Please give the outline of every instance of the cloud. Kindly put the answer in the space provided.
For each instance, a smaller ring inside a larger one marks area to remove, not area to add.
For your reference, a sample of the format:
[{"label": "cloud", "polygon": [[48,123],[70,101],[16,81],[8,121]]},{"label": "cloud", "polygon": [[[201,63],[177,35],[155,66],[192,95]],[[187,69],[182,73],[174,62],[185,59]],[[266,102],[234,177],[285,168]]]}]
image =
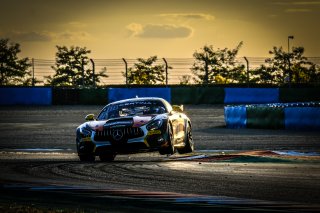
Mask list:
[{"label": "cloud", "polygon": [[5,32],[5,37],[7,37],[13,40],[21,41],[34,42],[40,41],[41,42],[51,41],[53,39],[53,35],[51,33],[47,32],[33,32],[35,31],[29,32],[25,32],[14,31],[6,33]]},{"label": "cloud", "polygon": [[86,27],[89,26],[85,23],[74,21],[67,23],[67,27],[76,28],[81,29]]},{"label": "cloud", "polygon": [[132,23],[126,26],[127,30],[129,30],[130,33],[132,37],[138,36],[143,33],[144,30],[142,25],[137,23]]},{"label": "cloud", "polygon": [[151,24],[143,25],[135,23],[130,23],[127,27],[132,37],[151,38],[186,38],[191,36],[194,30],[190,27],[186,26],[179,25],[181,26],[170,24]]},{"label": "cloud", "polygon": [[90,39],[90,34],[86,32],[81,31],[77,32],[76,32],[66,31],[68,32],[64,32],[58,33],[56,35],[56,40],[86,40]]},{"label": "cloud", "polygon": [[285,12],[288,13],[306,13],[312,11],[309,9],[295,8],[288,8],[290,9],[286,9]]},{"label": "cloud", "polygon": [[320,1],[301,1],[299,2],[293,2],[294,5],[320,5]]},{"label": "cloud", "polygon": [[320,6],[320,1],[305,1],[301,0],[303,1],[297,1],[275,2],[272,4],[283,6],[287,8],[283,10],[285,11],[283,12],[290,13],[308,13],[314,11],[315,7]]},{"label": "cloud", "polygon": [[278,2],[274,2],[271,4],[278,5],[298,5],[309,6],[320,5],[320,1],[284,1],[286,2],[282,1],[280,3],[280,1]]},{"label": "cloud", "polygon": [[214,20],[215,18],[215,17],[209,14],[199,13],[171,13],[167,14],[160,14],[159,16],[163,17],[176,18],[193,19],[201,19],[211,21],[209,20]]},{"label": "cloud", "polygon": [[13,31],[5,33],[1,36],[10,38],[10,39],[22,42],[48,42],[52,41],[69,40],[86,40],[91,37],[89,36],[91,35],[86,32],[47,32],[49,31],[35,32],[36,31],[26,32]]},{"label": "cloud", "polygon": [[275,14],[269,14],[268,17],[271,18],[277,18],[279,16]]}]

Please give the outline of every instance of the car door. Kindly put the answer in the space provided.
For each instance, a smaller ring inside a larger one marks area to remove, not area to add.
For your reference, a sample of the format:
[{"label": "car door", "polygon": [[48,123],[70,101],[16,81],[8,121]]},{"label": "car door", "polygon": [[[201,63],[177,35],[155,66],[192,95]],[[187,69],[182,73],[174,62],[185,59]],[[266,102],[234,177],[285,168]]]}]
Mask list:
[{"label": "car door", "polygon": [[182,114],[182,113],[177,112],[173,111],[171,114],[170,120],[171,120],[174,137],[175,144],[183,143],[184,142],[185,132],[184,134],[185,128],[185,123],[184,118]]}]

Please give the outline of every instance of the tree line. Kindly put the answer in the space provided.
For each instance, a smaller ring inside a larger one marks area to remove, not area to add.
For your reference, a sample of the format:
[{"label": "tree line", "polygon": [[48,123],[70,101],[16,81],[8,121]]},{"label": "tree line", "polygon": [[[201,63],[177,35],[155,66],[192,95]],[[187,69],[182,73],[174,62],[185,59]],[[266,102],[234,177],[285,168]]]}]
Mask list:
[{"label": "tree line", "polygon": [[[269,51],[270,57],[265,60],[266,64],[253,69],[249,69],[244,65],[237,62],[236,59],[239,51],[243,45],[241,41],[236,47],[232,49],[226,48],[222,49],[213,47],[213,45],[205,45],[201,48],[193,53],[194,62],[191,68],[193,75],[184,75],[180,77],[180,84],[219,84],[244,83],[259,84],[259,83],[280,85],[290,83],[320,83],[320,69],[319,65],[312,63],[304,55],[304,47],[292,47],[292,51],[286,53],[282,47],[274,47]],[[52,76],[46,76],[44,84],[50,86],[58,86],[82,87],[94,85],[100,82],[101,77],[108,77],[106,68],[96,72],[86,66],[90,63],[89,54],[92,52],[84,47],[73,46],[69,47],[56,45],[57,50],[55,58],[55,65],[51,67],[55,72]],[[31,86],[38,82],[30,72],[31,62],[29,58],[25,58],[19,59],[17,55],[21,52],[19,44],[10,42],[9,39],[0,39],[0,85],[14,85]],[[127,79],[127,84],[144,85],[165,84],[166,73],[166,69],[172,69],[172,67],[155,63],[158,59],[157,56],[152,56],[146,59],[138,58],[136,63],[121,74]]]}]

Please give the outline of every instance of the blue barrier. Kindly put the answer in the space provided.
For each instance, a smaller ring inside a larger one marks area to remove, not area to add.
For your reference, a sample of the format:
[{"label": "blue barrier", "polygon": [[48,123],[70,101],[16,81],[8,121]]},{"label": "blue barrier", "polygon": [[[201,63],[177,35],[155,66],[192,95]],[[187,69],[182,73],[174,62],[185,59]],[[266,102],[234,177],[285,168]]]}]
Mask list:
[{"label": "blue barrier", "polygon": [[250,104],[269,103],[274,103],[279,102],[279,89],[277,88],[225,88],[225,96],[224,103],[227,104]]},{"label": "blue barrier", "polygon": [[171,102],[171,88],[109,88],[108,93],[108,99],[109,103],[120,100],[125,99],[139,97],[157,97],[162,98],[168,101],[169,102]]},{"label": "blue barrier", "polygon": [[225,106],[224,108],[224,112],[225,120],[227,128],[246,128],[247,119],[246,106]]},{"label": "blue barrier", "polygon": [[0,105],[51,105],[52,103],[52,90],[51,88],[39,87],[24,87],[20,88],[16,87],[18,88],[0,88]]},{"label": "blue barrier", "polygon": [[225,120],[227,128],[265,128],[280,129],[303,130],[320,130],[320,102],[301,102],[299,103],[285,103],[267,104],[247,105],[225,106],[224,111]]},{"label": "blue barrier", "polygon": [[313,130],[320,130],[320,107],[287,107],[289,108],[285,108],[284,113],[285,111],[285,128],[288,129],[292,129]]}]

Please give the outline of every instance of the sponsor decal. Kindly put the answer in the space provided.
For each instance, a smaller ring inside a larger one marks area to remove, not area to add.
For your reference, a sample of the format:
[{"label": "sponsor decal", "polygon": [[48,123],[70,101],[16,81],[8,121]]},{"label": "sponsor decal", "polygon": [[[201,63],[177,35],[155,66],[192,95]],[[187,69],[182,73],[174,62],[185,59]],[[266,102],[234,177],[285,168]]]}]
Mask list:
[{"label": "sponsor decal", "polygon": [[103,124],[105,124],[105,121],[90,121],[92,122],[87,122],[87,125],[92,129],[96,131],[102,131],[103,129]]},{"label": "sponsor decal", "polygon": [[149,148],[150,147],[149,142],[148,144],[146,137],[144,140],[144,144]]},{"label": "sponsor decal", "polygon": [[108,128],[106,127],[117,126],[125,126],[132,125],[132,121],[114,121],[116,122],[112,122],[104,124],[104,127]]},{"label": "sponsor decal", "polygon": [[96,125],[93,129],[96,131],[103,131],[103,126]]},{"label": "sponsor decal", "polygon": [[152,130],[147,133],[148,136],[152,135],[161,134],[161,131],[159,130]]},{"label": "sponsor decal", "polygon": [[84,137],[86,138],[82,138],[81,137],[80,142],[91,142],[91,137]]},{"label": "sponsor decal", "polygon": [[151,116],[136,116],[134,117],[133,118],[133,127],[139,127],[149,122],[152,118]]},{"label": "sponsor decal", "polygon": [[135,105],[133,106],[140,105],[142,106],[147,105],[156,105],[157,103],[158,102],[150,101],[136,101],[134,102],[127,102],[117,105],[120,107],[126,106],[130,106]]}]

